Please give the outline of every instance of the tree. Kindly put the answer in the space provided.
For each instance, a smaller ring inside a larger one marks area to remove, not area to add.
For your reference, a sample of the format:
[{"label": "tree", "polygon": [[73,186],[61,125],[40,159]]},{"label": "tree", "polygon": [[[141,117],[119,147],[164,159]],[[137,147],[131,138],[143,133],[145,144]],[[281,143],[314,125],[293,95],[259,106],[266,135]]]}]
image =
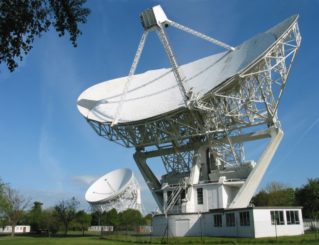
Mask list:
[{"label": "tree", "polygon": [[25,221],[22,221],[26,224],[30,224],[31,226],[31,231],[36,232],[40,234],[45,233],[49,235],[50,237],[50,234],[54,234],[58,231],[59,227],[59,222],[57,219],[55,211],[53,208],[47,209],[42,210],[44,209],[42,207],[43,203],[37,201],[35,202],[34,202],[32,207],[28,213],[27,213]]},{"label": "tree", "polygon": [[81,210],[77,212],[76,215],[75,219],[78,224],[79,222],[82,232],[83,237],[84,235],[84,231],[90,226],[91,220],[92,219],[91,215],[86,213],[85,211]]},{"label": "tree", "polygon": [[70,36],[70,40],[74,47],[77,46],[76,41],[81,32],[78,27],[78,24],[82,23],[86,23],[86,19],[90,11],[88,8],[82,7],[87,0],[2,0],[0,3],[0,63],[6,63],[8,68],[11,72],[18,66],[17,60],[22,60],[24,55],[26,55],[31,49],[35,38],[40,37],[42,33],[48,31],[52,25],[58,33],[59,36],[64,36],[67,31]]},{"label": "tree", "polygon": [[34,202],[32,207],[28,214],[28,219],[29,223],[31,226],[31,230],[33,231],[37,231],[37,232],[43,229],[43,212],[42,207],[43,203],[37,201],[35,202]]},{"label": "tree", "polygon": [[73,197],[69,200],[63,200],[58,204],[54,207],[55,213],[55,215],[59,221],[63,224],[64,228],[64,232],[66,236],[67,234],[70,222],[75,218],[76,214],[76,210],[79,204],[79,201],[76,200],[75,197]]},{"label": "tree", "polygon": [[291,187],[289,187],[289,186],[280,182],[275,181],[271,181],[273,182],[268,183],[264,189],[263,190],[268,193],[274,193],[280,191],[285,190]]},{"label": "tree", "polygon": [[257,194],[253,197],[252,202],[255,206],[290,206],[294,205],[295,201],[295,193],[294,189],[288,186],[278,182],[271,182],[263,189]]},{"label": "tree", "polygon": [[145,217],[144,215],[144,220],[146,225],[151,225],[152,223],[152,221],[153,217],[151,213],[149,215],[148,213]]},{"label": "tree", "polygon": [[0,180],[0,225],[1,227],[5,225],[5,215],[4,211],[5,205],[6,203],[4,197],[5,199],[4,192],[5,184],[3,183],[1,179]]},{"label": "tree", "polygon": [[99,211],[94,211],[96,212],[92,212],[91,215],[91,225],[93,226],[97,226],[101,224],[101,219],[102,213]]},{"label": "tree", "polygon": [[59,228],[59,222],[58,220],[54,209],[47,209],[42,212],[43,219],[43,224],[42,222],[41,227],[43,230],[47,230],[49,237],[51,234],[55,234],[58,232]]},{"label": "tree", "polygon": [[0,216],[3,222],[10,225],[12,229],[11,236],[15,236],[15,228],[18,223],[22,218],[23,217],[25,208],[27,207],[29,202],[23,197],[20,193],[13,189],[7,184],[2,183],[0,179]]},{"label": "tree", "polygon": [[302,188],[296,189],[296,204],[299,205],[303,206],[303,213],[304,217],[309,218],[319,218],[319,178],[314,178],[316,179],[308,179],[308,183],[301,187]]},{"label": "tree", "polygon": [[114,208],[106,212],[103,212],[101,216],[101,224],[104,225],[117,226],[119,223],[119,218],[117,210]]},{"label": "tree", "polygon": [[143,225],[145,224],[145,220],[144,220],[142,215],[140,212],[140,211],[133,209],[128,209],[124,211],[120,213],[119,212],[119,217],[120,225],[125,226],[127,230],[131,230],[136,226]]},{"label": "tree", "polygon": [[117,226],[119,223],[119,218],[117,210],[115,208],[111,209],[109,212],[108,210],[107,216],[107,220],[108,220],[110,225],[113,226]]}]

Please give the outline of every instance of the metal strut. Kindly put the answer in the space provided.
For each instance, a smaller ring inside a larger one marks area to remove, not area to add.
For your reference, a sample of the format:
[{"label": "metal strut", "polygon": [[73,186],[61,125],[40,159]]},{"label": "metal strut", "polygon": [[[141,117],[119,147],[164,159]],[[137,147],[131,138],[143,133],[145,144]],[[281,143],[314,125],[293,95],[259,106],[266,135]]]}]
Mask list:
[{"label": "metal strut", "polygon": [[156,6],[151,9],[148,9],[142,12],[141,16],[142,24],[144,28],[144,32],[141,39],[136,53],[126,82],[125,82],[122,94],[114,115],[114,119],[112,122],[111,127],[117,125],[125,97],[126,97],[130,83],[133,77],[143,50],[147,35],[149,31],[153,31],[155,30],[160,40],[164,47],[166,53],[169,59],[171,66],[185,105],[187,107],[189,107],[189,103],[190,97],[183,83],[184,78],[179,71],[179,67],[165,31],[164,26],[168,25],[176,28],[191,34],[207,41],[231,51],[235,50],[235,48],[199,32],[187,27],[170,20],[166,16],[164,12],[160,6]]},{"label": "metal strut", "polygon": [[182,25],[175,22],[171,20],[164,21],[166,22],[164,23],[167,24],[171,26],[186,32],[198,37],[214,44],[224,48],[228,50],[234,51],[235,49],[235,48],[229,45],[215,39],[197,31]]},{"label": "metal strut", "polygon": [[157,34],[164,47],[166,53],[169,59],[170,63],[172,67],[172,70],[177,81],[178,86],[183,98],[184,103],[186,107],[188,106],[188,102],[189,98],[188,98],[186,90],[183,84],[183,81],[184,79],[180,73],[178,65],[174,54],[172,48],[170,44],[167,36],[162,26],[159,26],[156,30],[156,34]]},{"label": "metal strut", "polygon": [[112,122],[111,127],[112,127],[118,124],[119,117],[120,115],[124,100],[127,94],[130,83],[134,75],[139,61],[145,44],[148,33],[148,31],[144,31],[142,36],[132,64],[128,75],[127,80],[124,85],[123,92],[122,92],[120,100],[115,112],[114,119]]}]

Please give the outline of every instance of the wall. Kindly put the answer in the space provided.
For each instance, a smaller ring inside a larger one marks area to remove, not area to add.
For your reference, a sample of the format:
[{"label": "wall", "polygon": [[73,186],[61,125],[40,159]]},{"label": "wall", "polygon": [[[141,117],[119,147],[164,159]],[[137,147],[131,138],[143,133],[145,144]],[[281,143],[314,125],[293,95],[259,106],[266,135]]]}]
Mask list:
[{"label": "wall", "polygon": [[222,219],[223,227],[214,227],[214,213],[195,213],[193,214],[169,215],[167,220],[164,215],[158,215],[153,218],[153,235],[158,236],[166,236],[167,223],[168,225],[169,236],[219,236],[242,237],[251,237],[254,235],[253,230],[253,221],[250,227],[241,227],[239,224],[239,213],[235,213],[235,217],[236,223],[234,227],[226,227],[226,217],[225,213],[221,213],[222,215]]},{"label": "wall", "polygon": [[89,228],[88,226],[88,231],[111,231],[112,233],[113,229],[113,226],[90,226]]},{"label": "wall", "polygon": [[[174,215],[169,215],[167,220],[164,215],[158,215],[153,217],[153,235],[158,236],[166,236],[166,229],[168,224],[168,236],[215,236],[238,237],[275,237],[277,231],[277,236],[299,235],[303,234],[303,223],[301,213],[301,208],[245,208],[241,209],[226,209],[216,210],[206,213],[193,213]],[[300,224],[287,224],[286,216],[284,214],[285,221],[285,225],[279,225],[275,226],[271,224],[270,210],[282,210],[286,214],[286,210],[293,210],[298,211]],[[240,212],[249,212],[249,226],[244,226],[240,224]],[[226,213],[234,213],[235,218],[235,222],[234,226],[226,226]],[[214,227],[214,214],[221,214],[222,218],[222,227]]]},{"label": "wall", "polygon": [[[254,209],[254,213],[255,233],[255,237],[272,237],[281,236],[300,235],[304,234],[303,221],[302,217],[301,208],[283,208],[277,207],[279,208],[258,208]],[[271,218],[270,211],[277,211],[275,210],[282,211],[283,211],[284,215],[284,225],[272,225],[271,222]],[[286,213],[287,210],[296,211],[298,211],[299,218],[300,222],[300,224],[287,224],[287,220]]]},{"label": "wall", "polygon": [[[31,227],[28,225],[17,225],[19,226],[15,226],[15,233],[30,233]],[[4,228],[0,228],[0,233],[11,233],[12,231],[12,226],[5,226]]]},{"label": "wall", "polygon": [[[208,184],[197,184],[192,187],[191,196],[188,196],[189,200],[187,203],[187,207],[186,212],[188,213],[207,212],[211,209],[227,208],[228,198],[228,194],[225,190],[225,187],[220,183],[210,183]],[[203,188],[203,204],[198,204],[197,201],[197,188]]]}]

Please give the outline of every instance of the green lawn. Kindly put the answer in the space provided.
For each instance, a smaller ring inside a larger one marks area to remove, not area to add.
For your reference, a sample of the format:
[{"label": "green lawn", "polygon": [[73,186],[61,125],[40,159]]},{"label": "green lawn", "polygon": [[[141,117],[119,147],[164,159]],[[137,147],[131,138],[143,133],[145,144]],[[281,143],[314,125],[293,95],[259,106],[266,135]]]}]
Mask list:
[{"label": "green lawn", "polygon": [[[46,245],[57,244],[67,245],[72,244],[77,245],[86,244],[84,245],[97,244],[114,245],[116,244],[121,245],[132,244],[130,245],[139,244],[157,244],[166,243],[167,241],[160,238],[141,237],[129,236],[113,236],[103,237],[91,235],[83,237],[79,236],[57,237],[50,237],[52,238],[44,237],[22,236],[11,237],[9,236],[0,236],[0,245],[13,244],[19,244],[23,245],[34,244],[42,244]],[[290,237],[282,237],[277,239],[273,238],[252,239],[244,238],[227,238],[205,237],[201,238],[197,237],[173,238],[169,238],[168,243],[171,244],[240,244],[244,245],[247,244],[254,244],[258,245],[265,244],[279,244],[283,245],[294,244],[319,244],[319,234],[317,237],[315,233],[309,233],[302,236]]]},{"label": "green lawn", "polygon": [[9,237],[0,237],[0,243],[1,245],[10,244],[18,244],[25,245],[32,244],[57,245],[80,244],[78,245],[85,244],[108,244],[112,245],[119,244],[127,244],[115,241],[107,241],[103,240],[98,237],[53,237],[49,238],[45,237],[37,237],[21,236],[17,236],[13,238]]}]

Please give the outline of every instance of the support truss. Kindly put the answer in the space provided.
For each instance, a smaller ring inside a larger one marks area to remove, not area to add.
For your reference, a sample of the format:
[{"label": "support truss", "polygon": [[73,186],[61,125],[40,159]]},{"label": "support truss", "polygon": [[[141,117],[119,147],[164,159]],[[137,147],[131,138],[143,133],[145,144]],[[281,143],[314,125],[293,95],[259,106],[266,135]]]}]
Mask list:
[{"label": "support truss", "polygon": [[[128,185],[125,190],[124,190],[115,197],[110,200],[99,203],[92,203],[91,206],[94,211],[99,211],[101,212],[108,211],[114,208],[119,212],[123,211],[129,208],[138,210],[142,212],[142,207],[140,199],[140,189],[139,185],[135,179],[136,178],[133,178]],[[109,193],[94,193],[96,194],[100,194],[102,198],[103,197],[109,195]]]},{"label": "support truss", "polygon": [[300,44],[301,39],[297,23],[295,23],[276,43],[264,56],[264,57],[237,76],[227,81],[218,88],[211,91],[202,98],[198,98],[194,95],[189,109],[168,114],[157,119],[139,124],[121,124],[112,126],[108,123],[101,123],[87,119],[90,124],[99,135],[128,147],[136,147],[137,149],[160,150],[171,148],[173,152],[162,156],[163,161],[167,172],[187,172],[191,163],[192,149],[186,154],[173,150],[195,142],[213,141],[216,150],[224,164],[239,164],[244,161],[243,147],[239,142],[235,143],[228,140],[254,127],[260,130],[273,126],[281,128],[277,117],[278,104],[284,90],[289,72]]},{"label": "support truss", "polygon": [[164,164],[167,173],[175,172],[180,173],[186,173],[190,172],[190,169],[192,165],[193,160],[194,152],[193,150],[189,151],[181,152],[176,152],[172,154],[162,155],[161,158]]}]

